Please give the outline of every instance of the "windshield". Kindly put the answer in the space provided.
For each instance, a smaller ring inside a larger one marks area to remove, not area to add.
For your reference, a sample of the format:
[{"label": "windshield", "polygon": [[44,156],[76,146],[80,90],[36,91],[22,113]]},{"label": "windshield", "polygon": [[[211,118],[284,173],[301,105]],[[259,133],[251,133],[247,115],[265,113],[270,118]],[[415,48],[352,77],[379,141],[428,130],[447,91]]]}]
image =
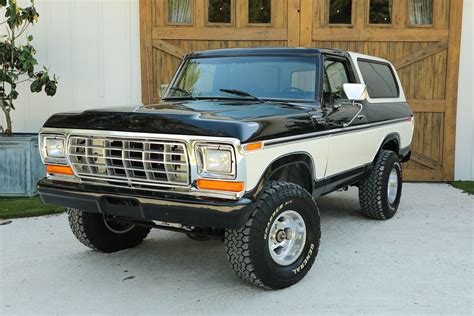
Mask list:
[{"label": "windshield", "polygon": [[[316,91],[316,83],[318,64],[318,58],[314,57],[289,56],[244,56],[230,57],[195,58],[187,60],[177,75],[164,98],[236,98],[251,99],[256,97],[260,99],[267,99],[305,101],[313,101],[317,98]],[[229,93],[229,90],[236,90],[240,93]],[[240,92],[244,92],[253,97],[245,96]]]}]

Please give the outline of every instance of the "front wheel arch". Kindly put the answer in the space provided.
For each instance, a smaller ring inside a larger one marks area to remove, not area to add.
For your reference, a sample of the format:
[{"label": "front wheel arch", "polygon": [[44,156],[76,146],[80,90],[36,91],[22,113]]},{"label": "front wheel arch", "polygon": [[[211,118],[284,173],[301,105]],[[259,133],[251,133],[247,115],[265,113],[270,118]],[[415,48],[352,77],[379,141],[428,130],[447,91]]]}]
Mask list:
[{"label": "front wheel arch", "polygon": [[[301,186],[311,194],[313,193],[314,187],[314,181],[315,167],[313,159],[309,153],[305,152],[296,152],[283,155],[273,160],[267,167],[263,173],[254,189],[251,191],[250,196],[255,201],[259,199],[266,185],[271,181],[278,180],[293,183]],[[301,183],[295,183],[286,179],[279,177],[279,173],[282,173],[285,168],[294,168],[298,168],[304,172],[306,172],[307,185],[301,185]]]}]

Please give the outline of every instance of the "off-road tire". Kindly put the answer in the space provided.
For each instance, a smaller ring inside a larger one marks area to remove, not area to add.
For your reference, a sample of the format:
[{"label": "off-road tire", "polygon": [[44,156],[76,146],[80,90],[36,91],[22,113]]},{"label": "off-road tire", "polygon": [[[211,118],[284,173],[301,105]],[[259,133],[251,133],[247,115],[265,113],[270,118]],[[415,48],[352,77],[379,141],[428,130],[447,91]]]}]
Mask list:
[{"label": "off-road tire", "polygon": [[116,233],[112,231],[105,225],[104,216],[98,213],[87,212],[75,209],[68,209],[68,218],[71,230],[75,236],[81,243],[90,248],[101,252],[110,253],[137,246],[139,244],[147,237],[151,229],[148,227],[135,225],[132,229],[124,233]]},{"label": "off-road tire", "polygon": [[[399,157],[394,151],[383,150],[378,154],[373,167],[368,176],[359,183],[359,200],[362,214],[369,218],[384,220],[392,218],[395,214],[397,212],[400,201],[402,189],[402,169]],[[398,186],[397,195],[393,203],[389,202],[387,191],[388,184],[390,173],[394,168],[396,170],[398,177]]]},{"label": "off-road tire", "polygon": [[[270,182],[264,190],[257,204],[256,209],[244,227],[225,231],[225,245],[227,257],[231,266],[240,278],[251,284],[267,289],[280,289],[288,287],[300,281],[307,273],[313,264],[318,252],[321,232],[319,210],[312,196],[303,188],[295,184],[283,182]],[[299,256],[294,263],[287,266],[283,266],[276,263],[271,256],[268,245],[269,227],[278,215],[289,210],[296,211],[304,220],[306,228],[306,241]]]}]

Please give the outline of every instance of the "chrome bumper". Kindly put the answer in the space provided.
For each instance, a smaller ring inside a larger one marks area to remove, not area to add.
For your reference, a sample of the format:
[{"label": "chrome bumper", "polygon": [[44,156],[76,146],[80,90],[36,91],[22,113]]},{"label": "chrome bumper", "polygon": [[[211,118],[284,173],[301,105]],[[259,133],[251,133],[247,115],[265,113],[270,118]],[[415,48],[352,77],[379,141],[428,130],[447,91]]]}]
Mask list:
[{"label": "chrome bumper", "polygon": [[193,196],[159,192],[147,192],[121,188],[102,187],[81,183],[76,183],[47,179],[38,182],[38,190],[42,199],[46,203],[93,212],[133,219],[146,221],[151,220],[188,225],[198,227],[204,227],[225,228],[229,229],[243,227],[255,209],[255,201],[249,197],[244,197],[238,200],[226,200],[208,199]]}]

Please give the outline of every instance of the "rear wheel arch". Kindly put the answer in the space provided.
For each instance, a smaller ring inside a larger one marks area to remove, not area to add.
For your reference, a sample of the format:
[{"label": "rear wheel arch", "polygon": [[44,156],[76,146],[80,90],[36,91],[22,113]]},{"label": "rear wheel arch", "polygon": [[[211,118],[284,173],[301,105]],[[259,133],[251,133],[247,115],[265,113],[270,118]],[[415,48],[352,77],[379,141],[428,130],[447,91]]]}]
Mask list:
[{"label": "rear wheel arch", "polygon": [[389,133],[384,139],[379,149],[379,153],[382,150],[389,150],[395,152],[396,154],[400,155],[401,146],[400,145],[400,135],[397,133]]},{"label": "rear wheel arch", "polygon": [[394,132],[389,134],[383,139],[379,148],[372,161],[373,163],[374,164],[381,153],[382,151],[386,150],[395,152],[400,158],[401,155],[400,136],[398,132]]}]

